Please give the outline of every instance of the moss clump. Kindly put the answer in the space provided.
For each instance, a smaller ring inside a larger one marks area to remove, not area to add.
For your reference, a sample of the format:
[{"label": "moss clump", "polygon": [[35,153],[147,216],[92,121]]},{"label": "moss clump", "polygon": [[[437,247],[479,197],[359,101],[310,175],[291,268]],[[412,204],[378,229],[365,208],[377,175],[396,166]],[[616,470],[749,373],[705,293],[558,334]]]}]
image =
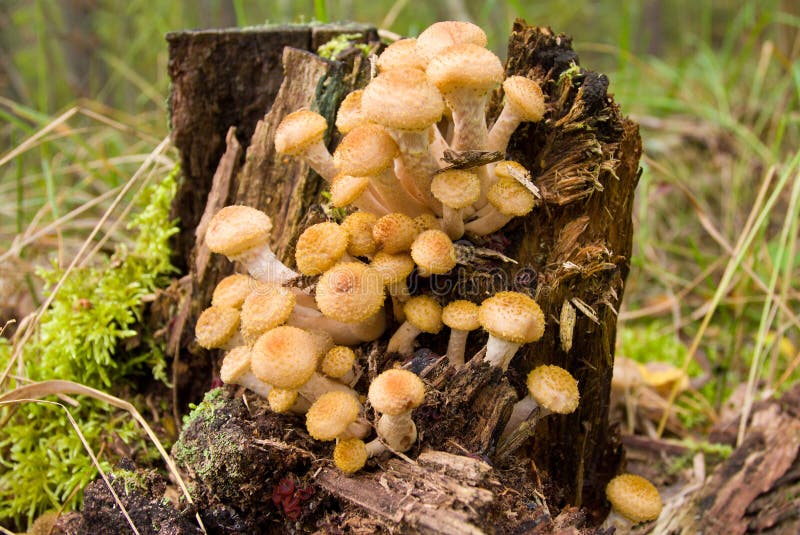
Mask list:
[{"label": "moss clump", "polygon": [[338,35],[319,47],[316,53],[321,57],[332,60],[336,60],[342,53],[352,48],[360,50],[364,56],[368,56],[370,49],[370,45],[357,42],[365,37],[360,33],[351,33],[347,34],[342,34]]}]

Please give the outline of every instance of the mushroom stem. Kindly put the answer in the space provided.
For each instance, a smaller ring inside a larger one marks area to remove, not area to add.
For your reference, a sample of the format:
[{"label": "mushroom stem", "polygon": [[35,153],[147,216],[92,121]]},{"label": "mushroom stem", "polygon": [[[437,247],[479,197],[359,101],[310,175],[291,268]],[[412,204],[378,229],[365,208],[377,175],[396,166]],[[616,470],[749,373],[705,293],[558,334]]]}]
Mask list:
[{"label": "mushroom stem", "polygon": [[379,456],[388,450],[385,444],[378,437],[365,444],[368,458],[375,457]]},{"label": "mushroom stem", "polygon": [[464,230],[475,234],[481,236],[487,235],[497,231],[507,224],[513,217],[513,216],[503,214],[489,204],[486,205],[492,208],[484,215],[464,224]]},{"label": "mushroom stem", "polygon": [[442,228],[452,240],[457,240],[463,236],[465,228],[463,220],[463,209],[457,209],[444,205],[443,208],[443,213]]},{"label": "mushroom stem", "polygon": [[[511,415],[505,426],[500,438],[501,441],[507,437],[520,426],[523,422],[537,419],[547,415],[540,411],[541,407],[530,395],[526,395],[513,406]],[[535,425],[535,420],[532,425]]]},{"label": "mushroom stem", "polygon": [[276,256],[269,246],[253,249],[231,258],[231,260],[243,262],[248,272],[253,278],[263,282],[272,283],[283,284],[300,276],[298,273],[284,265]]},{"label": "mushroom stem", "polygon": [[335,343],[341,345],[355,345],[374,340],[381,336],[385,330],[386,324],[385,315],[382,308],[372,316],[360,323],[344,323],[325,316],[315,308],[304,306],[297,303],[286,324],[306,329],[316,329],[321,330],[331,335]]},{"label": "mushroom stem", "polygon": [[246,342],[241,332],[242,331],[237,330],[225,343],[215,348],[220,349],[228,351],[240,346],[246,345]]},{"label": "mushroom stem", "polygon": [[413,351],[413,345],[416,338],[422,331],[406,319],[389,340],[387,348],[387,353],[391,353],[395,352],[404,355],[410,355]]},{"label": "mushroom stem", "polygon": [[465,361],[464,355],[465,355],[466,344],[469,332],[470,331],[455,329],[451,329],[451,334],[448,343],[447,351],[446,355],[451,366],[458,368],[464,365]]},{"label": "mushroom stem", "polygon": [[330,183],[337,174],[337,170],[333,162],[333,158],[322,140],[311,145],[303,151],[300,155],[316,173],[320,175],[326,182]]},{"label": "mushroom stem", "polygon": [[421,202],[409,193],[396,176],[394,170],[390,167],[383,171],[370,177],[370,183],[383,201],[383,205],[387,208],[384,212],[401,212],[413,217],[426,213],[430,213],[430,210]]},{"label": "mushroom stem", "polygon": [[300,396],[301,396],[309,402],[313,404],[319,397],[328,392],[336,391],[346,392],[358,398],[358,393],[348,386],[340,382],[336,381],[314,372],[309,380],[297,389]]},{"label": "mushroom stem", "polygon": [[536,408],[529,416],[528,419],[524,420],[516,429],[503,439],[500,440],[497,447],[495,457],[498,459],[503,459],[508,457],[523,445],[529,438],[533,436],[536,424],[543,414],[539,414],[540,408]]},{"label": "mushroom stem", "polygon": [[377,423],[376,430],[381,439],[392,449],[399,452],[405,452],[417,441],[417,429],[411,417],[411,410],[397,415],[383,414]]},{"label": "mushroom stem", "polygon": [[410,182],[416,189],[422,201],[438,215],[442,214],[442,204],[434,198],[430,190],[430,183],[434,174],[439,168],[437,161],[431,151],[429,140],[429,130],[417,131],[403,131],[395,129],[387,129],[400,147],[400,163],[398,177],[402,183]]},{"label": "mushroom stem", "polygon": [[474,89],[470,88],[447,91],[445,98],[452,112],[454,127],[454,135],[451,145],[454,151],[485,150],[487,143],[487,137],[488,133],[485,118],[486,95],[475,95]]},{"label": "mushroom stem", "polygon": [[486,150],[505,153],[510,138],[523,119],[514,111],[513,107],[507,102],[504,106],[500,114],[488,134],[487,145]]},{"label": "mushroom stem", "polygon": [[237,384],[246,388],[257,394],[263,398],[266,399],[273,387],[265,382],[259,380],[251,371],[247,371],[236,379],[232,384]]},{"label": "mushroom stem", "polygon": [[499,367],[504,371],[506,371],[512,358],[521,345],[521,344],[509,341],[490,335],[487,342],[487,349],[484,361],[493,366]]}]

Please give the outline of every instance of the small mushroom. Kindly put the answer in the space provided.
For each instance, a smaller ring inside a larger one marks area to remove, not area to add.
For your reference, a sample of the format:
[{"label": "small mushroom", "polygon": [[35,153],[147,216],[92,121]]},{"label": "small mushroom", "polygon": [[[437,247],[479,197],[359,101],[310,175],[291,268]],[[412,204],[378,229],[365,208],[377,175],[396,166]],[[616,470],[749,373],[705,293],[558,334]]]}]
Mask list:
[{"label": "small mushroom", "polygon": [[240,319],[240,311],[232,307],[211,305],[200,314],[195,327],[195,335],[199,345],[207,349],[232,349],[245,343],[244,339],[239,331]]},{"label": "small mushroom", "polygon": [[480,180],[476,174],[468,171],[455,169],[442,172],[436,175],[431,182],[431,190],[433,194],[443,205],[442,228],[452,240],[458,240],[464,233],[463,213],[465,208],[469,207],[479,199],[481,190]]},{"label": "small mushroom", "polygon": [[411,246],[411,255],[418,268],[419,276],[426,277],[437,274],[446,274],[455,267],[457,261],[454,245],[446,233],[440,230],[429,230],[420,233]]},{"label": "small mushroom", "polygon": [[382,414],[376,428],[379,437],[392,449],[399,452],[404,452],[411,448],[417,438],[417,432],[416,427],[411,417],[412,411],[424,402],[425,392],[424,384],[420,378],[410,371],[399,369],[390,369],[377,376],[370,385],[368,393],[369,400],[374,409]]},{"label": "small mushroom", "polygon": [[443,50],[455,44],[462,43],[468,43],[479,46],[485,47],[488,41],[487,36],[483,29],[473,23],[458,21],[441,21],[428,26],[417,38],[417,51],[427,64]]},{"label": "small mushroom", "polygon": [[368,458],[368,454],[366,445],[362,439],[355,438],[338,439],[333,452],[333,458],[335,466],[345,474],[352,474],[364,467]]},{"label": "small mushroom", "polygon": [[[501,228],[515,217],[527,215],[533,209],[535,202],[535,197],[529,190],[515,179],[509,176],[501,176],[498,181],[489,187],[487,194],[489,204],[483,215],[474,220],[469,222],[464,225],[465,230],[481,236],[493,233]],[[500,168],[499,164],[496,169]]]},{"label": "small mushroom", "polygon": [[398,353],[402,355],[410,355],[413,351],[413,345],[416,338],[423,332],[434,334],[438,333],[442,327],[442,307],[432,297],[423,295],[410,298],[404,305],[405,322],[401,325],[388,342],[387,353]]},{"label": "small mushroom", "polygon": [[662,511],[663,505],[658,491],[652,483],[643,477],[632,474],[621,474],[612,479],[606,487],[606,496],[613,508],[611,513],[604,523],[603,528],[617,527],[621,530],[628,530],[635,525],[657,519]]},{"label": "small mushroom", "polygon": [[545,112],[544,97],[540,87],[536,82],[523,76],[510,76],[503,83],[503,89],[505,93],[505,104],[500,114],[488,134],[487,150],[505,153],[510,137],[521,122],[537,122],[541,120]]},{"label": "small mushroom", "polygon": [[298,270],[303,274],[310,276],[319,275],[328,270],[341,260],[352,261],[353,259],[345,256],[349,238],[347,231],[334,222],[324,222],[307,227],[298,239],[295,249],[295,258]]},{"label": "small mushroom", "polygon": [[220,371],[220,378],[224,384],[236,384],[244,387],[254,392],[260,396],[266,399],[273,389],[271,385],[260,380],[252,373],[251,366],[251,358],[250,349],[246,346],[242,345],[235,348],[230,351],[224,356]]},{"label": "small mushroom", "polygon": [[325,118],[321,115],[304,108],[287,115],[279,124],[275,132],[274,142],[276,151],[280,154],[302,157],[309,165],[313,169],[328,182],[331,182],[338,172],[332,158],[324,143],[324,136],[328,126]]},{"label": "small mushroom", "polygon": [[479,320],[482,326],[489,334],[486,354],[483,360],[505,371],[514,355],[521,345],[539,340],[543,335],[545,327],[544,315],[538,304],[532,299],[526,295],[518,292],[500,292],[482,302],[479,311]]},{"label": "small mushroom", "polygon": [[348,438],[362,438],[368,435],[372,428],[360,414],[362,408],[357,398],[348,392],[338,391],[330,391],[320,396],[311,406],[306,414],[306,429],[315,440],[327,441]]},{"label": "small mushroom", "polygon": [[390,44],[378,57],[377,64],[379,72],[385,72],[392,69],[403,68],[413,68],[424,72],[426,65],[426,61],[417,53],[417,40],[412,38],[398,40]]},{"label": "small mushroom", "polygon": [[350,347],[344,346],[335,346],[327,351],[320,364],[320,370],[327,376],[338,380],[345,384],[351,384],[355,376],[353,367],[356,359],[355,353]]},{"label": "small mushroom", "polygon": [[401,305],[410,299],[410,291],[407,284],[407,278],[414,269],[415,264],[409,253],[390,254],[380,251],[375,256],[370,266],[379,273],[392,298],[394,307],[394,316],[397,321],[402,321],[404,318]]},{"label": "small mushroom", "polygon": [[478,305],[466,300],[456,300],[447,304],[442,311],[442,322],[451,329],[446,355],[451,366],[458,368],[464,365],[465,359],[464,357],[467,339],[469,332],[480,327],[478,316],[479,309]]},{"label": "small mushroom", "polygon": [[241,313],[241,331],[246,341],[251,343],[267,331],[287,322],[296,304],[296,297],[290,289],[281,286],[271,285],[264,285],[261,289],[251,292],[244,301]]},{"label": "small mushroom", "polygon": [[251,277],[247,275],[237,273],[223,278],[216,286],[212,296],[211,305],[224,306],[240,309],[247,295],[257,286],[257,282]]},{"label": "small mushroom", "polygon": [[337,112],[335,124],[337,128],[342,134],[346,134],[355,128],[364,124],[368,124],[369,120],[362,111],[361,102],[363,93],[363,89],[351,91],[341,103]]},{"label": "small mushroom", "polygon": [[370,258],[374,255],[377,248],[377,244],[373,236],[373,228],[378,219],[376,215],[372,213],[363,211],[357,211],[347,216],[341,223],[341,227],[347,231],[349,236],[347,253],[355,257],[363,257]]},{"label": "small mushroom", "polygon": [[414,241],[417,237],[419,233],[413,219],[404,213],[395,212],[380,217],[375,223],[373,227],[373,237],[378,249],[390,254],[395,254],[409,251]]}]

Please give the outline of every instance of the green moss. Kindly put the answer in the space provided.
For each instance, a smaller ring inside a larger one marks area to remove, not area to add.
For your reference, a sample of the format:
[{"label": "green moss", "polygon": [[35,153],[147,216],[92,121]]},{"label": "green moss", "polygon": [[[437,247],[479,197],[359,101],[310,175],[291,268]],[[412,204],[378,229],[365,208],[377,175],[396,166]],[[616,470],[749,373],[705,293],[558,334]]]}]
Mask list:
[{"label": "green moss", "polygon": [[342,34],[338,35],[319,47],[318,46],[317,53],[319,56],[327,59],[334,60],[343,52],[352,47],[359,49],[365,57],[368,54],[370,49],[369,45],[357,42],[363,38],[363,34],[359,33],[351,33],[349,34]]}]

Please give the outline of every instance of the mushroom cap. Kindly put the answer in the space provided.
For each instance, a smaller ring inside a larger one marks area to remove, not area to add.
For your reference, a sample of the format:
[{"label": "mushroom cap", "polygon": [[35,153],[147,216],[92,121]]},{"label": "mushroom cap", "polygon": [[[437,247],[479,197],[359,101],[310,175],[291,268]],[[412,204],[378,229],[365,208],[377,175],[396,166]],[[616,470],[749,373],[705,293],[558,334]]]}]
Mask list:
[{"label": "mushroom cap", "polygon": [[485,47],[488,41],[484,30],[473,23],[457,21],[441,21],[431,25],[417,37],[417,53],[428,62],[446,48],[458,43],[470,43],[479,46]]},{"label": "mushroom cap", "polygon": [[340,391],[331,391],[323,394],[313,403],[306,414],[306,429],[315,440],[330,441],[345,433],[347,427],[357,420],[361,406],[357,399],[348,392]]},{"label": "mushroom cap", "polygon": [[420,267],[420,275],[424,276],[428,276],[432,274],[445,274],[455,267],[456,263],[456,256],[454,247],[452,241],[446,233],[440,230],[428,230],[421,233],[414,241],[411,247],[411,255],[416,264]]},{"label": "mushroom cap", "polygon": [[403,369],[396,368],[384,371],[373,380],[368,391],[368,399],[377,412],[394,416],[399,415],[410,411],[422,404],[425,396],[425,386],[421,379],[414,373]]},{"label": "mushroom cap", "polygon": [[325,355],[322,359],[320,366],[321,371],[327,376],[338,379],[345,376],[348,372],[352,371],[356,357],[355,353],[350,347],[344,346],[333,346]]},{"label": "mushroom cap", "polygon": [[409,251],[411,246],[418,234],[418,231],[413,219],[407,215],[399,212],[393,212],[380,217],[375,223],[373,227],[373,237],[379,249],[387,253],[392,254]]},{"label": "mushroom cap", "polygon": [[413,270],[415,265],[413,260],[408,253],[390,254],[380,250],[375,256],[370,266],[378,272],[382,278],[384,284],[387,285],[405,280],[410,275]]},{"label": "mushroom cap", "polygon": [[341,103],[338,110],[335,124],[337,128],[342,134],[346,134],[358,126],[368,123],[368,119],[363,112],[361,106],[361,101],[363,93],[363,89],[359,89],[351,92],[347,95]]},{"label": "mushroom cap", "polygon": [[350,255],[364,257],[374,255],[377,245],[373,236],[373,228],[379,217],[371,213],[362,211],[358,211],[349,215],[342,221],[341,226],[348,232],[349,238],[348,247],[347,251]]},{"label": "mushroom cap", "polygon": [[447,304],[442,311],[442,319],[443,323],[452,329],[464,331],[471,331],[480,327],[480,323],[478,318],[479,306],[467,300],[456,300]]},{"label": "mushroom cap", "polygon": [[323,116],[307,109],[302,109],[289,114],[281,121],[276,130],[274,139],[276,151],[281,154],[298,155],[314,144],[322,140],[327,129],[327,121]]},{"label": "mushroom cap", "polygon": [[226,306],[240,309],[246,297],[254,288],[258,286],[258,282],[248,275],[236,273],[228,276],[224,278],[218,283],[213,292],[211,304],[219,306]]},{"label": "mushroom cap", "polygon": [[354,176],[340,173],[334,177],[330,185],[331,203],[337,207],[345,207],[353,203],[362,195],[369,185],[369,177],[365,176]]},{"label": "mushroom cap", "polygon": [[241,377],[250,371],[250,349],[246,346],[238,346],[225,354],[220,370],[220,378],[224,384],[236,384]]},{"label": "mushroom cap", "polygon": [[362,97],[362,109],[369,120],[389,128],[408,131],[419,131],[424,130],[440,120],[444,111],[444,102],[437,88],[429,82],[424,72],[418,69],[408,68],[398,68],[381,73],[368,84]]},{"label": "mushroom cap", "polygon": [[372,176],[380,173],[392,165],[395,157],[399,151],[397,144],[388,132],[381,126],[377,124],[365,124],[356,127],[345,136],[337,147],[333,155],[334,164],[342,173],[357,176]]},{"label": "mushroom cap", "polygon": [[280,413],[288,412],[296,402],[298,395],[298,391],[291,389],[272,388],[269,392],[267,398],[270,408],[273,412]]},{"label": "mushroom cap", "polygon": [[432,195],[443,204],[454,209],[461,209],[471,205],[477,201],[480,196],[481,188],[480,181],[477,174],[464,170],[454,169],[441,172],[434,176],[430,186]]},{"label": "mushroom cap", "polygon": [[516,179],[516,177],[523,177],[530,180],[530,172],[521,164],[512,160],[504,160],[499,162],[498,162],[494,169],[495,175],[499,178],[509,178]]},{"label": "mushroom cap", "polygon": [[305,275],[318,275],[328,270],[340,260],[346,251],[349,237],[347,231],[334,222],[325,222],[313,225],[305,229],[298,239],[295,251],[295,258],[298,270]]},{"label": "mushroom cap", "polygon": [[319,310],[326,316],[335,320],[347,323],[357,323],[368,319],[380,310],[384,301],[384,287],[381,277],[374,270],[359,262],[339,263],[323,274],[317,285],[316,292],[316,300]]},{"label": "mushroom cap", "polygon": [[326,354],[329,350],[333,348],[335,344],[332,335],[325,331],[316,329],[306,329],[307,332],[312,335],[316,348],[317,354],[321,356]]},{"label": "mushroom cap", "polygon": [[251,340],[267,331],[276,327],[286,322],[293,310],[297,299],[290,289],[276,285],[263,285],[262,289],[251,292],[245,300],[241,312],[241,327],[242,333],[246,338]]},{"label": "mushroom cap", "polygon": [[198,318],[195,329],[195,334],[199,345],[208,349],[217,348],[222,346],[236,334],[240,324],[240,310],[230,307],[213,305],[204,310]]},{"label": "mushroom cap", "polygon": [[312,334],[298,328],[290,326],[279,326],[261,335],[253,346],[251,354],[251,368],[255,376],[262,381],[278,388],[289,389],[297,389],[310,379],[317,367],[319,357],[318,346]]},{"label": "mushroom cap", "polygon": [[407,321],[421,331],[433,334],[437,333],[443,328],[442,319],[442,307],[436,300],[429,296],[423,295],[410,298],[404,305],[403,310]]},{"label": "mushroom cap", "polygon": [[500,177],[496,183],[491,186],[487,192],[487,197],[490,203],[501,213],[508,216],[523,216],[527,214],[532,210],[535,203],[535,197],[529,190],[515,179],[508,177]]},{"label": "mushroom cap", "polygon": [[522,117],[524,121],[531,122],[537,122],[541,120],[545,112],[544,97],[540,87],[536,82],[523,76],[515,75],[507,78],[503,83],[506,100],[514,109],[518,115]]},{"label": "mushroom cap", "polygon": [[442,50],[437,56],[431,59],[426,71],[428,78],[440,91],[444,95],[458,89],[468,89],[474,91],[478,95],[483,95],[502,82],[504,71],[500,59],[492,52],[484,47],[468,43],[459,43]]},{"label": "mushroom cap", "polygon": [[426,61],[417,53],[417,40],[413,38],[407,38],[398,40],[390,44],[380,55],[377,61],[377,65],[380,72],[384,72],[392,69],[401,68],[412,68],[424,71],[426,66]]},{"label": "mushroom cap", "polygon": [[344,473],[351,474],[356,472],[364,467],[368,458],[368,454],[365,443],[360,439],[356,438],[340,439],[336,445],[333,452],[333,458],[335,466]]},{"label": "mushroom cap", "polygon": [[230,257],[238,255],[252,249],[268,245],[272,224],[269,216],[257,209],[240,205],[231,205],[221,209],[213,216],[206,231],[205,240],[206,244],[211,251]]},{"label": "mushroom cap", "polygon": [[658,491],[652,483],[643,477],[632,474],[621,474],[610,481],[606,488],[606,495],[613,508],[620,514],[635,524],[657,519],[662,509],[662,502]]},{"label": "mushroom cap", "polygon": [[484,300],[479,309],[479,320],[484,329],[497,338],[520,344],[529,343],[538,340],[543,336],[545,325],[544,315],[538,304],[531,298],[524,294],[518,292],[504,291]]},{"label": "mushroom cap", "polygon": [[578,407],[580,397],[577,382],[567,370],[555,365],[541,365],[530,371],[527,377],[527,385],[530,396],[540,405],[552,412],[560,414],[570,414]]},{"label": "mushroom cap", "polygon": [[442,228],[441,221],[432,214],[421,214],[413,219],[419,233],[420,233],[426,230],[441,230]]}]

